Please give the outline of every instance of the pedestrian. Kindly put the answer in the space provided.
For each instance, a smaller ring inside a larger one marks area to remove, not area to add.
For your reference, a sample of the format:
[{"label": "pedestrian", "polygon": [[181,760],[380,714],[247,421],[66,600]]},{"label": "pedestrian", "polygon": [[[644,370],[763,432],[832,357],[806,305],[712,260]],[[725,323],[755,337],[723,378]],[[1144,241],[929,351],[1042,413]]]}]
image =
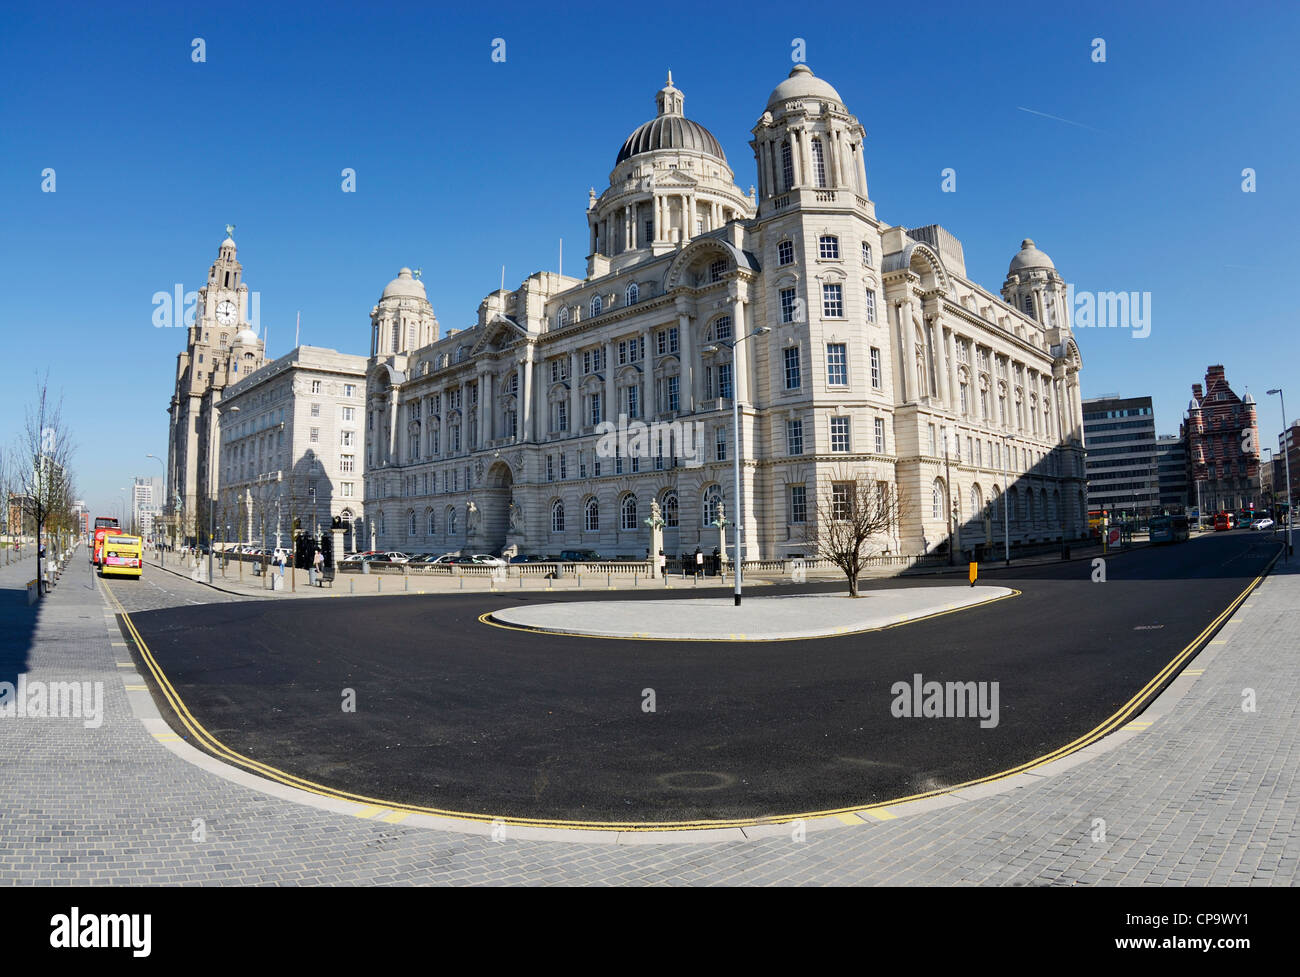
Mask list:
[{"label": "pedestrian", "polygon": [[694,555],[697,577],[702,576],[704,571],[704,556],[699,546],[697,546]]},{"label": "pedestrian", "polygon": [[322,551],[317,549],[315,553],[313,562],[314,566],[315,578],[319,586],[323,587],[322,573],[324,565],[324,559]]}]

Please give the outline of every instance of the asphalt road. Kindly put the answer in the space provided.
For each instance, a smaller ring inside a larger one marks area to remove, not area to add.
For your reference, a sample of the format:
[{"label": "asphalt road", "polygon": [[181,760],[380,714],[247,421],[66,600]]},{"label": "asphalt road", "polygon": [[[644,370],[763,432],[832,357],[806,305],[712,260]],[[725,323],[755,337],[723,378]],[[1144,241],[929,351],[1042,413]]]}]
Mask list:
[{"label": "asphalt road", "polygon": [[[980,581],[1015,586],[1022,596],[878,633],[805,641],[739,643],[622,641],[504,631],[479,622],[479,615],[518,601],[603,600],[602,595],[490,594],[218,603],[132,611],[133,622],[189,709],[215,738],[248,757],[331,787],[407,804],[493,816],[583,821],[648,822],[750,818],[868,804],[956,784],[1030,761],[1091,731],[1129,700],[1249,585],[1279,548],[1270,535],[1239,531],[1111,557],[1101,584],[1087,561],[983,573]],[[920,673],[924,680],[999,683],[998,725],[982,729],[979,718],[895,718],[891,687]],[[868,588],[958,585],[950,578],[869,582]],[[111,590],[138,607],[148,582],[120,581]],[[179,592],[195,585],[169,577],[157,583]],[[355,690],[356,712],[341,708],[345,689]],[[647,689],[654,689],[655,711],[643,709]]]}]

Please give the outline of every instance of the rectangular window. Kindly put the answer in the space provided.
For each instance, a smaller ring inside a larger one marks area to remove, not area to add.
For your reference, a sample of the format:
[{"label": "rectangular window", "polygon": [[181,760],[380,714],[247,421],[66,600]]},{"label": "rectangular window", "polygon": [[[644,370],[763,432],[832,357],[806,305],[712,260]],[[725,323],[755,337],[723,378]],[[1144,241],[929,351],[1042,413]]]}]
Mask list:
[{"label": "rectangular window", "polygon": [[727,457],[727,443],[726,428],[720,427],[716,431],[715,446],[715,460],[720,461],[725,461]]},{"label": "rectangular window", "polygon": [[355,418],[355,408],[351,407],[344,407],[342,410],[342,420],[345,422],[353,422]]},{"label": "rectangular window", "polygon": [[796,321],[797,302],[795,289],[791,288],[787,289],[782,289],[779,293],[782,323],[792,323]]},{"label": "rectangular window", "polygon": [[355,473],[355,455],[340,455],[340,471],[346,474]]},{"label": "rectangular window", "polygon": [[876,295],[873,289],[867,289],[865,293],[866,303],[866,322],[872,323],[876,322]]},{"label": "rectangular window", "polygon": [[311,394],[319,394],[321,391],[321,380],[312,380],[311,383]]},{"label": "rectangular window", "polygon": [[557,430],[562,432],[568,430],[567,402],[562,401],[557,404]]},{"label": "rectangular window", "polygon": [[320,417],[320,409],[321,405],[318,403],[312,403],[310,407],[310,417]]},{"label": "rectangular window", "polygon": [[554,460],[553,456],[548,454],[546,457],[546,479],[549,483],[554,480]]},{"label": "rectangular window", "polygon": [[644,243],[648,243],[654,241],[654,222],[651,218],[644,221]]},{"label": "rectangular window", "polygon": [[560,472],[560,478],[562,481],[567,479],[567,454],[562,452],[559,456]]},{"label": "rectangular window", "polygon": [[354,482],[340,482],[341,496],[345,498],[350,498],[354,496]]},{"label": "rectangular window", "polygon": [[344,396],[350,398],[354,396],[355,392],[355,384],[344,384]]},{"label": "rectangular window", "polygon": [[603,417],[601,406],[601,393],[593,393],[590,397],[590,422],[592,426],[598,425],[602,421]]},{"label": "rectangular window", "polygon": [[848,520],[852,515],[853,502],[852,497],[852,483],[837,482],[832,484],[831,503],[831,515],[833,520]]},{"label": "rectangular window", "polygon": [[789,390],[795,390],[801,388],[800,351],[798,346],[784,348],[785,388]]},{"label": "rectangular window", "polygon": [[627,387],[627,416],[632,419],[639,418],[640,414],[639,396],[640,390],[639,386],[633,386]]},{"label": "rectangular window", "polygon": [[850,417],[830,417],[831,452],[846,453],[850,451]]},{"label": "rectangular window", "polygon": [[793,248],[793,243],[790,241],[783,241],[778,244],[778,264],[783,266],[793,263],[794,259]]},{"label": "rectangular window", "polygon": [[787,454],[791,456],[801,455],[803,451],[803,439],[802,420],[787,420],[786,425]]},{"label": "rectangular window", "polygon": [[310,429],[310,434],[309,439],[311,443],[319,443],[319,428],[314,427]]},{"label": "rectangular window", "polygon": [[789,494],[789,516],[791,524],[804,524],[807,520],[807,506],[806,485],[791,485],[788,490]]},{"label": "rectangular window", "polygon": [[881,357],[881,353],[880,348],[870,347],[870,361],[871,383],[872,388],[879,390],[882,386]]},{"label": "rectangular window", "polygon": [[843,318],[843,305],[842,284],[823,284],[823,318]]},{"label": "rectangular window", "polygon": [[975,453],[975,465],[982,468],[983,462],[983,444],[982,440],[976,439],[974,443]]},{"label": "rectangular window", "polygon": [[673,376],[667,379],[667,409],[671,412],[677,412],[680,408],[679,385],[679,377]]},{"label": "rectangular window", "polygon": [[353,436],[354,432],[350,431],[342,431],[340,445],[342,447],[353,447]]},{"label": "rectangular window", "polygon": [[827,344],[827,385],[832,386],[848,386],[847,358],[847,345],[842,343]]},{"label": "rectangular window", "polygon": [[733,396],[733,365],[730,363],[720,364],[717,371],[718,383],[718,397],[724,399],[731,399]]},{"label": "rectangular window", "polygon": [[934,424],[927,424],[928,446],[928,454],[934,457],[937,453],[936,428]]},{"label": "rectangular window", "polygon": [[838,238],[832,235],[822,235],[819,239],[819,257],[823,259],[838,259],[839,255]]},{"label": "rectangular window", "polygon": [[862,259],[863,263],[869,266],[872,264],[872,250],[871,245],[865,241],[862,244]]},{"label": "rectangular window", "polygon": [[886,451],[885,438],[885,424],[883,418],[878,417],[874,419],[875,449],[876,453],[882,454]]}]

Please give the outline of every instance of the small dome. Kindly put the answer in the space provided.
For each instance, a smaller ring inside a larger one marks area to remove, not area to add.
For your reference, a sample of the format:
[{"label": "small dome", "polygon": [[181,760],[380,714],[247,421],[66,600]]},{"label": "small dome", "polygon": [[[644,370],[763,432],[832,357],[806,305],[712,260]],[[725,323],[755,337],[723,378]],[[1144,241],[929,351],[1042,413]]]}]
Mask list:
[{"label": "small dome", "polygon": [[250,328],[239,331],[234,338],[234,345],[255,345],[258,341],[258,335]]},{"label": "small dome", "polygon": [[227,247],[234,248],[236,247],[235,241],[234,243],[233,238],[228,235],[221,244],[222,249],[223,248]]},{"label": "small dome", "polygon": [[816,77],[805,64],[797,64],[790,72],[787,78],[772,91],[766,106],[769,111],[776,109],[781,103],[791,99],[810,98],[823,99],[843,105],[843,101],[835,88],[825,81]]},{"label": "small dome", "polygon": [[383,291],[381,299],[408,297],[427,299],[423,283],[414,277],[410,268],[404,267],[399,270],[398,277],[389,282]]},{"label": "small dome", "polygon": [[1028,269],[1045,268],[1055,270],[1055,266],[1050,257],[1036,247],[1035,242],[1031,239],[1026,238],[1022,242],[1020,251],[1012,258],[1009,269],[1009,275]]},{"label": "small dome", "polygon": [[726,162],[725,154],[718,140],[709,130],[694,121],[678,115],[662,115],[641,125],[625,141],[616,158],[615,166],[633,156],[662,149],[678,149],[705,153]]},{"label": "small dome", "polygon": [[1244,394],[1243,401],[1244,404],[1254,405],[1256,402],[1252,395],[1248,391]]}]

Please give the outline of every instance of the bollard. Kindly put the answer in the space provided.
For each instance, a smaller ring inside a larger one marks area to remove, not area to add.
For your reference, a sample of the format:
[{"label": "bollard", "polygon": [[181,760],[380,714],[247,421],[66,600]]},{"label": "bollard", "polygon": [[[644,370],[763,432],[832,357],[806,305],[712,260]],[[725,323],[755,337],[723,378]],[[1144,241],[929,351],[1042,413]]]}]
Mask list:
[{"label": "bollard", "polygon": [[519,588],[523,590],[523,578],[524,580],[522,573],[518,576],[519,582]]},{"label": "bollard", "polygon": [[350,589],[350,593],[355,593],[355,582],[354,578],[349,580]]},{"label": "bollard", "polygon": [[382,594],[382,576],[377,579],[378,588],[377,592]]},{"label": "bollard", "polygon": [[409,577],[404,574],[404,590],[409,592]]},{"label": "bollard", "polygon": [[634,588],[639,586],[639,581],[638,574],[634,572]]}]

